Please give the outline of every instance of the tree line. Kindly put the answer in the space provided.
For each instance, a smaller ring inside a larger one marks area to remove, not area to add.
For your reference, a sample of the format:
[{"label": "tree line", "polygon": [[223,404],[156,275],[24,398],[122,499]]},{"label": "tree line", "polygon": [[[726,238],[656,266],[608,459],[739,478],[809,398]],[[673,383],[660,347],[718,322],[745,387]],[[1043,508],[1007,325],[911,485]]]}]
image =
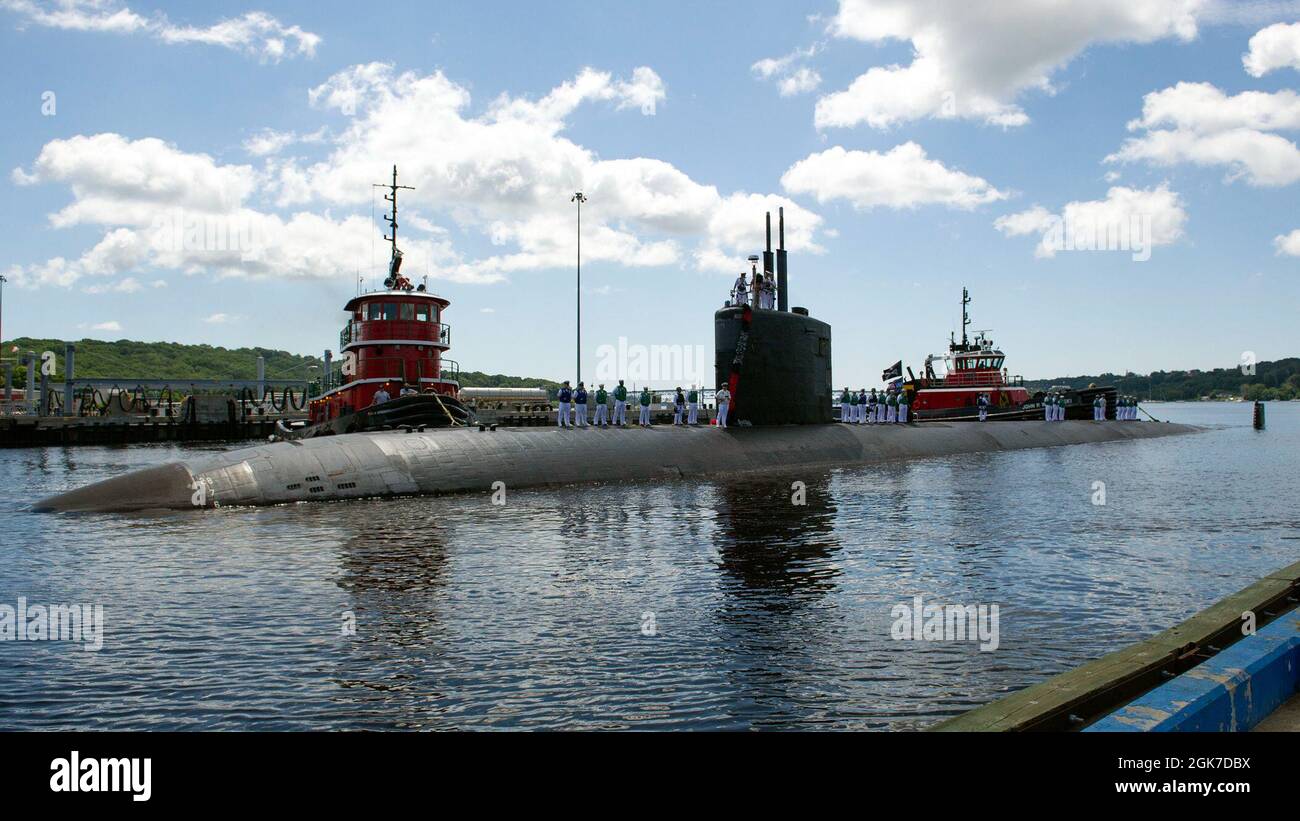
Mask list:
[{"label": "tree line", "polygon": [[1156,371],[1145,375],[1130,373],[1120,375],[1109,373],[1092,376],[1063,377],[1047,380],[1026,381],[1026,387],[1032,392],[1057,385],[1081,388],[1090,384],[1115,386],[1120,394],[1158,401],[1186,401],[1203,399],[1290,400],[1300,397],[1300,358],[1292,357],[1269,362],[1260,362],[1253,366],[1254,373],[1240,367],[1182,371]]}]

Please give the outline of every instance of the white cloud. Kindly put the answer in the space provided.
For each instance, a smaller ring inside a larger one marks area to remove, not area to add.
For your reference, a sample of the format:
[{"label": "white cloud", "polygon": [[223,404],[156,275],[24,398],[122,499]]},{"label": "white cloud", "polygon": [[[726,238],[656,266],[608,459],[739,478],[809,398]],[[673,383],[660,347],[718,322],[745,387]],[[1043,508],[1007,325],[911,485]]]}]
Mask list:
[{"label": "white cloud", "polygon": [[173,24],[160,12],[148,17],[141,16],[116,0],[0,0],[0,7],[20,15],[23,23],[66,30],[123,34],[146,32],[167,44],[196,43],[219,46],[275,63],[288,56],[312,57],[321,41],[320,37],[297,26],[283,24],[275,17],[259,11],[248,12],[239,17],[226,19],[205,27]]},{"label": "white cloud", "polygon": [[822,81],[821,75],[815,70],[800,64],[810,58],[822,48],[822,44],[815,44],[807,48],[796,50],[779,58],[765,58],[757,61],[751,65],[751,70],[758,79],[776,80],[780,96],[787,97],[809,92],[816,89]]},{"label": "white cloud", "polygon": [[1256,33],[1249,41],[1249,52],[1243,56],[1243,64],[1246,70],[1251,76],[1260,77],[1272,71],[1284,68],[1300,69],[1300,23],[1279,23],[1267,27]]},{"label": "white cloud", "polygon": [[1075,3],[1010,0],[986,3],[963,0],[840,0],[839,11],[829,29],[834,36],[879,44],[894,41],[910,42],[913,52],[909,65],[873,66],[844,89],[819,98],[814,118],[818,128],[854,126],[863,123],[878,129],[926,117],[974,119],[1005,127],[1022,126],[1029,118],[1015,102],[1027,90],[1055,92],[1051,77],[1091,44],[1144,43],[1171,37],[1190,41],[1197,33],[1197,13],[1207,4],[1202,0],[1091,0]]},{"label": "white cloud", "polygon": [[1296,229],[1285,235],[1280,235],[1274,238],[1274,242],[1278,255],[1300,256],[1300,229]]},{"label": "white cloud", "polygon": [[1104,200],[1069,202],[1056,214],[1037,204],[1024,211],[999,217],[993,226],[1008,237],[1042,234],[1034,253],[1036,257],[1051,258],[1062,248],[1062,238],[1072,248],[1092,247],[1105,248],[1106,237],[1121,238],[1131,246],[1143,245],[1147,248],[1172,244],[1183,235],[1187,216],[1180,196],[1164,184],[1152,189],[1136,189],[1119,186],[1110,188]]},{"label": "white cloud", "polygon": [[228,314],[218,312],[210,315],[202,320],[204,323],[211,324],[226,324],[232,321],[236,318]]},{"label": "white cloud", "polygon": [[793,96],[815,90],[822,83],[822,76],[816,71],[806,67],[802,67],[778,82],[779,94],[784,97]]},{"label": "white cloud", "polygon": [[95,0],[61,0],[57,2],[37,2],[33,0],[0,0],[0,8],[18,13],[27,22],[40,26],[70,30],[119,33],[132,33],[149,27],[150,21],[126,8]]},{"label": "white cloud", "polygon": [[1118,151],[1105,158],[1108,163],[1145,161],[1162,168],[1182,163],[1227,167],[1229,180],[1243,178],[1254,186],[1284,186],[1300,180],[1300,149],[1291,141],[1271,131],[1300,129],[1300,96],[1290,89],[1272,93],[1248,91],[1230,97],[1209,83],[1182,83],[1144,96],[1142,116],[1128,124],[1129,130],[1145,132],[1126,141]]},{"label": "white cloud", "polygon": [[[81,278],[159,268],[222,277],[349,278],[360,270],[374,278],[386,263],[374,253],[382,227],[369,220],[374,184],[388,178],[395,162],[406,185],[400,242],[408,270],[459,283],[497,282],[513,272],[571,265],[576,251],[571,193],[582,189],[590,200],[583,208],[583,258],[631,267],[677,264],[693,258],[701,269],[721,267],[719,256],[743,257],[761,243],[763,209],[787,208],[789,248],[819,252],[815,237],[822,219],[786,198],[740,191],[723,193],[661,160],[643,157],[605,159],[564,136],[568,117],[582,104],[598,102],[651,115],[665,94],[663,83],[650,68],[638,67],[627,80],[589,68],[537,99],[500,95],[478,116],[468,116],[469,92],[442,74],[395,73],[390,65],[366,64],[341,71],[309,93],[315,107],[337,109],[346,117],[343,128],[319,133],[330,150],[325,160],[312,163],[273,156],[290,138],[273,132],[259,132],[249,150],[267,155],[260,166],[224,163],[153,138],[131,140],[116,134],[71,137],[48,142],[29,168],[14,169],[12,179],[19,185],[61,183],[71,190],[72,200],[49,218],[54,226],[99,225],[108,232],[100,243],[75,259],[58,258],[16,269],[18,285],[69,285]],[[452,234],[435,220],[453,220],[461,232],[476,231],[499,251],[469,260],[452,246]]]},{"label": "white cloud", "polygon": [[88,286],[83,290],[88,294],[101,294],[114,292],[121,293],[134,293],[142,290],[143,286],[138,280],[132,277],[127,277],[114,283]]},{"label": "white cloud", "polygon": [[122,327],[118,321],[106,321],[100,323],[94,324],[90,326],[90,330],[97,331],[109,331],[114,332],[121,331]]},{"label": "white cloud", "polygon": [[517,247],[515,251],[463,264],[456,269],[463,276],[497,277],[513,271],[569,265],[576,254],[570,194],[581,189],[590,200],[583,210],[583,260],[615,262],[627,266],[667,265],[681,260],[680,240],[691,237],[701,239],[694,256],[700,268],[713,268],[716,255],[751,250],[761,230],[761,209],[749,214],[749,231],[743,247],[728,230],[729,215],[738,203],[752,203],[755,210],[778,202],[802,223],[789,247],[810,250],[821,219],[789,201],[740,192],[725,195],[663,161],[646,157],[606,159],[562,136],[568,116],[584,103],[603,101],[651,115],[665,91],[654,71],[641,66],[628,82],[589,68],[537,100],[500,96],[481,117],[466,117],[470,93],[441,74],[395,73],[391,66],[371,63],[340,72],[309,93],[314,105],[356,112],[330,159],[309,167],[285,169],[283,197],[355,204],[385,172],[374,157],[392,158],[415,189],[407,200],[424,207],[451,207],[458,222],[482,229],[494,244]]},{"label": "white cloud", "polygon": [[314,132],[301,135],[292,131],[283,132],[270,129],[265,129],[244,140],[242,145],[245,151],[254,157],[265,157],[280,153],[284,149],[291,145],[323,142],[327,131],[323,127]]},{"label": "white cloud", "polygon": [[963,209],[969,209],[1008,197],[984,179],[947,168],[941,162],[928,158],[923,148],[912,141],[898,145],[886,152],[847,150],[839,146],[809,156],[790,167],[781,178],[783,188],[791,194],[811,194],[821,203],[836,199],[847,200],[857,208],[885,207],[899,209],[934,204]]}]

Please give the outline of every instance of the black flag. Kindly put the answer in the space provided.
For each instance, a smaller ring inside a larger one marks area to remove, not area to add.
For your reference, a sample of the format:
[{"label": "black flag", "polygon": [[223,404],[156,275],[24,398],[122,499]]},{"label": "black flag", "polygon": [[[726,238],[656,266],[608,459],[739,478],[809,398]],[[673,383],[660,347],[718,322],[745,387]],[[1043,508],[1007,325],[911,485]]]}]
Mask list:
[{"label": "black flag", "polygon": [[900,360],[882,372],[881,381],[887,382],[902,375],[902,362]]}]

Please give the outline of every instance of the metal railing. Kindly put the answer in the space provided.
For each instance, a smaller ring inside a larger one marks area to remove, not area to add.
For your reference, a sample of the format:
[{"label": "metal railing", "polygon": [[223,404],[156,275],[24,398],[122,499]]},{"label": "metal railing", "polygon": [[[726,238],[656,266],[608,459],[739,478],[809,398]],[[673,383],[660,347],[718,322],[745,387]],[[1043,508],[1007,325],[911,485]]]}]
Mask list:
[{"label": "metal railing", "polygon": [[449,347],[451,334],[449,325],[445,323],[413,320],[350,320],[340,332],[339,341],[340,350],[353,342],[395,339],[412,340]]}]

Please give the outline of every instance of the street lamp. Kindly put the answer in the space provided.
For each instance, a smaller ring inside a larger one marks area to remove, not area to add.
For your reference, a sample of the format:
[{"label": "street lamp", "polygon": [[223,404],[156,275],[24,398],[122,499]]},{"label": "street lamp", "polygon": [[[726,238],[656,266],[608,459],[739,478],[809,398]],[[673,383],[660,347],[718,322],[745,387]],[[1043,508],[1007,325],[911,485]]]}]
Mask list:
[{"label": "street lamp", "polygon": [[3,342],[2,325],[2,319],[3,311],[2,307],[3,289],[3,285],[8,281],[7,277],[0,275],[0,342]]},{"label": "street lamp", "polygon": [[577,281],[576,314],[576,381],[581,383],[581,205],[588,200],[582,192],[575,192],[570,201],[576,203],[577,209]]}]

